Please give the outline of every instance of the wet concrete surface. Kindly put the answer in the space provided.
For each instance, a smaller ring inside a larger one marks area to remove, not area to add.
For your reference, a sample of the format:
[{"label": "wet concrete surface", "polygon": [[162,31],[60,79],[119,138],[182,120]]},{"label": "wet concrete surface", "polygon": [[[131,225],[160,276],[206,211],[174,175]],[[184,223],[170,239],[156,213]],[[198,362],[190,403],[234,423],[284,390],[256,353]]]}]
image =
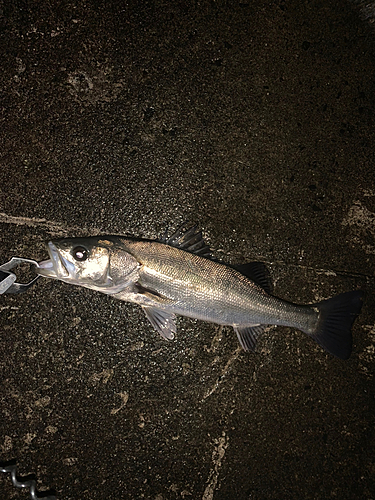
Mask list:
[{"label": "wet concrete surface", "polygon": [[[300,303],[312,302],[359,287],[367,293],[362,313],[354,325],[354,352],[348,361],[335,360],[301,332],[285,327],[272,328],[260,341],[256,355],[240,351],[233,330],[180,317],[177,338],[168,343],[157,336],[139,308],[95,292],[43,279],[25,295],[0,297],[0,356],[1,378],[0,461],[16,459],[20,474],[36,473],[39,491],[54,487],[58,499],[259,499],[375,499],[374,410],[374,272],[375,268],[374,81],[374,29],[355,4],[338,1],[279,1],[271,2],[89,2],[5,2],[2,6],[0,40],[3,59],[1,75],[0,191],[1,263],[13,256],[46,259],[45,242],[52,237],[68,235],[125,234],[151,238],[188,220],[198,224],[218,257],[232,264],[259,259],[268,263],[275,285],[275,295]],[[27,492],[14,489],[8,475],[0,474],[1,499],[27,498]]]}]

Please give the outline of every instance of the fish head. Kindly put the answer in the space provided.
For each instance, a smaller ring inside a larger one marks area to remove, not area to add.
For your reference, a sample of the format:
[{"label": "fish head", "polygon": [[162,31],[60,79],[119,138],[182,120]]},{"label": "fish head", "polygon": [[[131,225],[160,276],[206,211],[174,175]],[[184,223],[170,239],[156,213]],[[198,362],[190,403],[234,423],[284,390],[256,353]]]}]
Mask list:
[{"label": "fish head", "polygon": [[118,260],[119,249],[115,242],[105,237],[91,237],[87,238],[65,238],[48,242],[48,250],[50,259],[40,262],[36,270],[38,274],[44,277],[52,278],[69,283],[99,290],[109,293],[114,293],[117,288],[126,282],[126,278],[138,265],[134,258],[129,254],[122,255],[122,273],[115,272],[111,274],[111,258],[113,263]]}]

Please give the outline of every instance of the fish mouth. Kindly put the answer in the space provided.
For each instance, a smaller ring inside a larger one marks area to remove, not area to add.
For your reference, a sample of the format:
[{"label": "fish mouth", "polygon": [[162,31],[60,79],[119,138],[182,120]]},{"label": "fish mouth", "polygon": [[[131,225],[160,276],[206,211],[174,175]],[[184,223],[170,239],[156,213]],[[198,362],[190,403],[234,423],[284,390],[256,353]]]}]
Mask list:
[{"label": "fish mouth", "polygon": [[40,276],[51,278],[60,279],[68,277],[69,273],[63,262],[55,245],[50,241],[48,244],[48,251],[50,259],[39,262],[36,271]]}]

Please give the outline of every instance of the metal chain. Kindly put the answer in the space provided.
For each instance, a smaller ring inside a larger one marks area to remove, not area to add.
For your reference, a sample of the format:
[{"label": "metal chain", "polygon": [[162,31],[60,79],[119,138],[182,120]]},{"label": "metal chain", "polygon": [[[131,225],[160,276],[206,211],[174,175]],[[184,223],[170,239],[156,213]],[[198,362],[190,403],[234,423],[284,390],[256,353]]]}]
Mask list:
[{"label": "metal chain", "polygon": [[[26,284],[16,282],[16,275],[9,270],[21,264],[38,265],[36,261],[20,258],[13,257],[10,261],[0,266],[0,294],[9,293],[15,294],[24,292],[34,285],[35,282],[38,278],[38,276]],[[56,500],[56,496],[52,494],[46,496],[46,494],[38,495],[35,479],[17,478],[17,467],[15,461],[9,462],[0,462],[0,472],[9,473],[14,487],[19,488],[30,488],[30,496],[31,500],[36,500],[43,498],[46,500]]]},{"label": "metal chain", "polygon": [[39,495],[36,489],[36,483],[35,479],[29,479],[17,478],[17,467],[14,461],[10,461],[12,462],[2,463],[0,461],[0,472],[6,473],[10,473],[12,482],[14,487],[19,488],[30,488],[30,500],[39,500],[42,498],[45,500],[56,500],[56,496],[52,494],[47,496],[45,494]]}]

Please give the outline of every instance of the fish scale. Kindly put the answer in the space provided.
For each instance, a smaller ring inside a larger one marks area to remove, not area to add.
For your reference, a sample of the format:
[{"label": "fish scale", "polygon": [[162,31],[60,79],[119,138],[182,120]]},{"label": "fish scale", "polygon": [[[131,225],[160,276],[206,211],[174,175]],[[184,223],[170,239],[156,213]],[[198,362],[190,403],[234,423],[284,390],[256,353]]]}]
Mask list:
[{"label": "fish scale", "polygon": [[121,300],[139,304],[154,328],[166,339],[172,339],[176,331],[176,314],[220,324],[233,326],[242,347],[246,350],[255,350],[257,339],[267,325],[282,325],[296,328],[308,334],[328,352],[342,359],[347,359],[350,355],[352,347],[351,327],[362,306],[363,292],[359,290],[346,293],[315,304],[300,305],[285,301],[270,294],[268,273],[263,264],[254,262],[235,268],[212,259],[208,247],[195,227],[181,227],[172,236],[157,240],[146,240],[112,236],[101,236],[85,238],[67,238],[50,242],[48,246],[50,259],[39,263],[37,270],[39,275],[96,290]]},{"label": "fish scale", "polygon": [[139,277],[140,283],[146,288],[152,289],[171,300],[170,310],[175,313],[224,325],[243,324],[274,324],[291,326],[301,329],[312,331],[317,322],[318,311],[306,306],[297,306],[271,296],[267,294],[251,280],[234,269],[211,260],[201,258],[179,249],[169,247],[165,249],[165,245],[154,242],[133,242],[129,240],[123,240],[124,249],[133,255],[143,265]]}]

